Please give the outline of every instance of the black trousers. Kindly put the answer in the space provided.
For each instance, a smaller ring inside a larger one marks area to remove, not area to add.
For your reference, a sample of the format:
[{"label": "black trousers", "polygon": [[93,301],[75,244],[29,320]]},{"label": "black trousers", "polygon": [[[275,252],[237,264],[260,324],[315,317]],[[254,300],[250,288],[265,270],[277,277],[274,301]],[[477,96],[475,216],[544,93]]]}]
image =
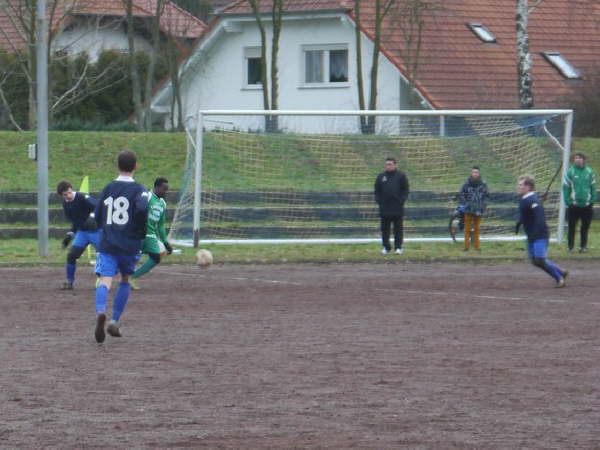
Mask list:
[{"label": "black trousers", "polygon": [[580,248],[587,248],[588,233],[593,216],[593,210],[592,206],[583,207],[569,206],[567,211],[568,225],[568,248],[573,250],[577,223],[581,219],[580,236]]},{"label": "black trousers", "polygon": [[403,240],[403,216],[395,216],[393,217],[381,217],[381,229],[382,241],[383,247],[389,251],[391,249],[389,239],[390,241],[390,234],[392,223],[394,230],[394,248],[398,249],[402,248]]}]

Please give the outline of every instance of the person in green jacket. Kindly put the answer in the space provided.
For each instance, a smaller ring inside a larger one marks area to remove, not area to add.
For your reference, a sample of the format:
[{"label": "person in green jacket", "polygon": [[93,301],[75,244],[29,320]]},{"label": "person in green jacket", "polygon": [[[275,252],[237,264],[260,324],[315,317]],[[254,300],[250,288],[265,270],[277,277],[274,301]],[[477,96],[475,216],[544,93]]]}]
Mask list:
[{"label": "person in green jacket", "polygon": [[593,216],[593,206],[596,201],[597,194],[596,189],[596,176],[594,170],[590,167],[586,165],[586,159],[584,153],[576,153],[573,157],[573,163],[568,169],[563,182],[563,193],[567,208],[568,230],[568,248],[569,252],[573,252],[577,222],[581,219],[580,238],[580,253],[587,252],[588,233]]},{"label": "person in green jacket", "polygon": [[136,270],[130,278],[130,283],[133,289],[138,289],[137,279],[151,270],[160,263],[162,254],[172,254],[172,248],[167,239],[165,228],[165,221],[167,205],[164,199],[168,192],[169,188],[168,179],[160,177],[154,181],[154,188],[151,193],[147,209],[148,213],[147,219],[146,236],[142,244],[142,252],[148,255],[146,262]]}]

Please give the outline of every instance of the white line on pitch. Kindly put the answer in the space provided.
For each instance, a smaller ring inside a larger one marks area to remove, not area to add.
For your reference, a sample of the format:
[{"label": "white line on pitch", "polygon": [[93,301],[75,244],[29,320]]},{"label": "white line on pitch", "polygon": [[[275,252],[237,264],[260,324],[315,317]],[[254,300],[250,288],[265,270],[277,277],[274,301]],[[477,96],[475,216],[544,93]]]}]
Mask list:
[{"label": "white line on pitch", "polygon": [[[227,280],[245,281],[260,282],[274,284],[302,285],[302,283],[289,281],[274,280],[262,279],[258,278],[238,277],[217,277],[211,276],[211,278],[215,278]],[[201,277],[203,278],[207,275],[195,273],[181,272],[168,271],[169,274],[175,275],[197,277]]]},{"label": "white line on pitch", "polygon": [[[458,292],[435,291],[407,290],[401,292],[416,294],[433,295],[460,296],[464,296],[468,297],[485,299],[498,300],[507,300],[528,301],[526,300],[541,301],[551,303],[565,303],[567,300],[557,299],[535,299],[520,297],[506,297],[486,295],[479,295],[469,294],[464,292],[456,293]],[[391,289],[380,288],[376,288],[376,290],[380,291],[397,292],[397,290]]]}]

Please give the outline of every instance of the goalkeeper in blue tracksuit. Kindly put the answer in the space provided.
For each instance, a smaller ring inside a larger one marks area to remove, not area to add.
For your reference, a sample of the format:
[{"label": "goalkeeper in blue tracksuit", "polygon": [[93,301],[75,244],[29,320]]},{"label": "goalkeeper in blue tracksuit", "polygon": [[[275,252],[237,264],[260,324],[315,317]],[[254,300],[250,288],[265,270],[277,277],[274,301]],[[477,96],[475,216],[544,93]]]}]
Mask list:
[{"label": "goalkeeper in blue tracksuit", "polygon": [[523,176],[518,179],[517,193],[521,198],[519,205],[519,221],[516,228],[517,234],[520,226],[523,225],[528,239],[528,254],[533,264],[548,273],[556,282],[556,287],[560,288],[565,287],[565,279],[568,275],[568,271],[562,269],[551,261],[547,259],[548,239],[549,235],[543,206],[535,191],[535,184],[533,178],[529,176]]},{"label": "goalkeeper in blue tracksuit", "polygon": [[63,208],[66,218],[72,225],[71,230],[67,232],[62,244],[63,248],[67,248],[72,240],[73,241],[70,249],[67,254],[66,269],[66,280],[61,286],[61,290],[72,290],[74,285],[77,259],[82,255],[86,247],[91,244],[97,249],[99,244],[100,234],[93,213],[95,209],[97,202],[94,198],[89,195],[74,191],[71,184],[67,181],[60,181],[57,186],[57,192],[63,199]]}]

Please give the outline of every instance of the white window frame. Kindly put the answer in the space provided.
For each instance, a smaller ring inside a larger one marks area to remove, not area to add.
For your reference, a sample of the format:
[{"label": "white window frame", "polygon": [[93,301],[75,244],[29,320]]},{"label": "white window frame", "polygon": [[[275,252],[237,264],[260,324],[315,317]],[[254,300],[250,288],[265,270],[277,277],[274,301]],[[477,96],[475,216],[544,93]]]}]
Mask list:
[{"label": "white window frame", "polygon": [[[316,45],[313,44],[309,45],[302,45],[300,49],[300,57],[301,61],[300,66],[300,89],[315,88],[346,88],[350,87],[350,54],[348,44],[320,44]],[[347,62],[348,72],[348,81],[344,82],[333,82],[329,81],[330,75],[330,58],[329,51],[346,50],[348,58]],[[323,82],[311,83],[306,83],[306,58],[305,51],[323,51],[323,70],[324,80]]]},{"label": "white window frame", "polygon": [[248,60],[252,58],[261,58],[261,47],[251,46],[253,47],[244,47],[243,52],[243,65],[242,69],[243,73],[242,77],[243,83],[242,90],[262,90],[262,83],[254,84],[248,84]]},{"label": "white window frame", "polygon": [[482,24],[477,22],[471,22],[467,24],[467,25],[472,32],[483,42],[488,44],[497,43],[497,39],[495,35],[486,27]]},{"label": "white window frame", "polygon": [[581,73],[562,55],[558,52],[554,51],[549,52],[542,52],[542,56],[555,68],[557,69],[562,76],[566,79],[581,79]]}]

